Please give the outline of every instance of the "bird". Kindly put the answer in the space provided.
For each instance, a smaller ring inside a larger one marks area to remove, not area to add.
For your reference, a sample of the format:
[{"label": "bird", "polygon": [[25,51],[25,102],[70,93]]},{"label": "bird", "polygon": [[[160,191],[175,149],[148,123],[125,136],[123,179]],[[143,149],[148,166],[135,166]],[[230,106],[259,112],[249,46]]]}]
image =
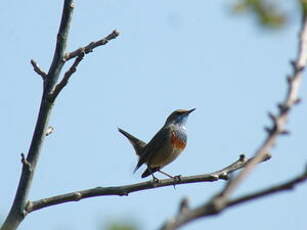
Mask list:
[{"label": "bird", "polygon": [[161,129],[157,132],[151,140],[147,143],[130,134],[122,129],[118,128],[118,131],[126,137],[130,142],[134,148],[136,155],[139,157],[138,162],[134,170],[135,173],[143,164],[148,165],[146,169],[143,173],[141,177],[144,178],[152,174],[153,180],[158,180],[154,175],[155,172],[159,172],[171,178],[176,178],[166,173],[160,169],[164,167],[176,159],[186,146],[187,142],[187,135],[185,125],[189,114],[195,110],[195,108],[188,110],[180,109],[176,110],[169,115],[165,123]]}]

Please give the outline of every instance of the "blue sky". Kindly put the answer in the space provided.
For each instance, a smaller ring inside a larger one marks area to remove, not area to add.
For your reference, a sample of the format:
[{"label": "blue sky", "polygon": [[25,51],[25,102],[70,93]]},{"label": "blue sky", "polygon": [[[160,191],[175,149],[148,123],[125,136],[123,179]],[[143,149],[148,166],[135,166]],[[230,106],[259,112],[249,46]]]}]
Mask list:
[{"label": "blue sky", "polygon": [[[174,110],[180,108],[198,108],[190,117],[187,125],[189,142],[183,154],[164,170],[171,174],[191,175],[215,171],[236,160],[242,152],[250,157],[265,137],[264,126],[270,124],[267,111],[276,112],[276,104],[284,98],[286,87],[285,76],[292,72],[288,61],[296,56],[299,21],[296,6],[282,0],[283,7],[290,15],[290,22],[283,30],[273,31],[261,29],[250,16],[235,16],[229,11],[230,1],[180,1],[95,0],[91,1],[77,1],[69,37],[68,52],[107,35],[115,28],[121,33],[117,39],[87,55],[56,102],[50,121],[56,131],[46,139],[35,176],[30,198],[34,200],[58,194],[100,186],[126,185],[143,181],[140,177],[142,170],[132,173],[137,161],[132,148],[125,138],[116,131],[119,126],[147,142],[164,123],[167,116]],[[0,180],[4,182],[0,190],[0,215],[5,217],[13,199],[21,171],[20,152],[27,152],[36,120],[42,89],[42,80],[32,70],[29,59],[34,59],[46,72],[51,62],[62,8],[62,1],[5,1],[0,6],[0,21],[2,48],[1,68],[2,72],[0,98],[2,109],[0,114],[2,149],[2,163],[0,169]],[[20,230],[26,230],[43,228],[47,230],[66,229],[95,229],[111,220],[130,219],[138,223],[141,229],[157,229],[164,220],[176,214],[180,200],[184,197],[189,197],[191,206],[195,207],[208,199],[223,186],[224,182],[219,182],[177,186],[175,190],[171,187],[133,193],[126,197],[100,197],[48,208],[30,214],[20,226]],[[273,196],[228,210],[218,216],[198,221],[183,228],[191,230],[232,228],[253,230],[260,229],[305,229],[307,224],[305,214],[307,185],[303,184],[293,191]],[[273,159],[260,165],[234,195],[237,196],[284,181],[302,172],[306,164],[306,81],[303,82],[300,92],[303,102],[293,110],[288,125],[291,135],[279,138],[278,143],[272,151]],[[256,216],[260,221],[250,226]]]}]

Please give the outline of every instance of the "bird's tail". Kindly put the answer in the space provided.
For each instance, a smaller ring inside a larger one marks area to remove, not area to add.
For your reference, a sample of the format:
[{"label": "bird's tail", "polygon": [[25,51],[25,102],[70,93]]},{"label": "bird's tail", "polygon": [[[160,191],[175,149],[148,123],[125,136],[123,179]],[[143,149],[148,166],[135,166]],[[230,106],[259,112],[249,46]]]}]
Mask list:
[{"label": "bird's tail", "polygon": [[141,155],[143,151],[145,146],[146,146],[146,143],[130,134],[127,132],[119,128],[118,127],[118,131],[124,135],[130,142],[133,146],[137,155],[139,156]]}]

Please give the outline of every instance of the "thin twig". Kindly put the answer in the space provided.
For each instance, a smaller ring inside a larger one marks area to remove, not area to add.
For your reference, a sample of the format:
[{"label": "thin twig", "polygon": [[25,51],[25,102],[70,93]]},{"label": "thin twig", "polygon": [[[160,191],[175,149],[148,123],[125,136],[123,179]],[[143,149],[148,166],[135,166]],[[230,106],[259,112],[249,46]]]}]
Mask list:
[{"label": "thin twig", "polygon": [[42,77],[43,80],[45,80],[47,76],[47,73],[44,72],[33,59],[31,59],[31,63],[35,72]]},{"label": "thin twig", "polygon": [[[52,63],[47,76],[44,82],[44,88],[38,117],[30,146],[27,157],[23,157],[25,162],[19,182],[13,203],[9,213],[5,221],[1,227],[1,230],[16,230],[26,215],[25,208],[27,203],[28,197],[36,167],[44,140],[49,118],[52,108],[52,103],[46,99],[47,97],[54,86],[58,78],[63,66],[63,55],[65,50],[72,13],[74,8],[73,4],[73,0],[65,0],[63,8],[61,22],[58,33],[56,46]],[[28,170],[28,163],[30,164],[32,170]]]},{"label": "thin twig", "polygon": [[85,53],[83,52],[81,52],[69,69],[64,75],[63,79],[56,85],[54,89],[50,94],[51,100],[54,101],[63,88],[66,86],[70,78],[75,71],[76,73],[77,67],[82,60],[83,60]]},{"label": "thin twig", "polygon": [[294,189],[295,186],[306,181],[307,179],[307,167],[305,171],[302,175],[301,175],[292,179],[287,182],[277,185],[271,187],[263,190],[246,195],[229,201],[227,203],[227,207],[230,207],[236,205],[241,204],[248,201],[253,200],[264,197],[265,196],[280,192]]},{"label": "thin twig", "polygon": [[237,205],[243,204],[243,203],[265,197],[271,195],[290,190],[301,183],[307,181],[307,167],[304,172],[300,175],[288,181],[250,194],[245,195],[235,199],[227,201],[223,207],[220,206],[219,200],[213,198],[207,203],[196,208],[192,209],[185,210],[185,212],[179,212],[177,216],[165,222],[159,230],[172,230],[177,229],[182,226],[196,219],[206,217],[217,214],[223,211],[227,208]]},{"label": "thin twig", "polygon": [[291,62],[293,70],[293,72],[291,76],[287,78],[288,87],[286,95],[284,101],[278,105],[279,112],[276,116],[271,113],[268,114],[271,119],[273,124],[271,128],[267,128],[268,133],[266,138],[255,153],[255,158],[240,172],[238,176],[234,178],[231,182],[221,193],[220,199],[226,202],[227,200],[239,185],[250,173],[255,167],[256,165],[262,158],[274,145],[278,136],[289,133],[285,128],[290,110],[301,100],[298,97],[298,92],[302,78],[304,69],[307,63],[307,19],[305,14],[303,14],[302,26],[299,35],[299,39],[298,52],[297,57],[295,61]]},{"label": "thin twig", "polygon": [[[104,39],[86,46],[84,51],[82,48],[68,54],[68,59],[64,54],[66,47],[72,14],[74,7],[73,0],[64,0],[64,3],[61,20],[57,36],[56,47],[54,53],[52,62],[49,68],[48,74],[42,71],[38,66],[36,62],[32,60],[31,63],[34,69],[44,80],[44,85],[42,98],[38,117],[27,157],[22,156],[23,165],[22,172],[19,183],[12,206],[8,215],[0,230],[16,230],[19,225],[27,214],[25,210],[28,203],[28,197],[36,167],[47,130],[48,122],[52,109],[54,100],[61,90],[67,83],[72,73],[76,71],[76,67],[82,59],[84,52],[89,52],[96,47],[105,44],[110,40],[118,36],[118,33],[115,31]],[[70,69],[65,74],[62,81],[59,83],[58,87],[55,87],[60,75],[63,66],[67,60],[78,56]],[[52,93],[55,88],[55,94]]]},{"label": "thin twig", "polygon": [[[178,180],[171,179],[167,179],[159,180],[159,182],[155,182],[151,180],[146,182],[129,185],[122,186],[106,187],[100,187],[84,190],[59,195],[34,201],[29,201],[26,210],[27,212],[31,212],[54,205],[58,205],[66,202],[77,201],[88,198],[92,197],[101,196],[118,195],[120,196],[127,195],[130,193],[144,190],[153,189],[160,187],[172,186],[175,185],[202,182],[211,182],[221,180],[225,180],[229,174],[244,167],[251,159],[247,159],[241,155],[239,160],[238,160],[221,170],[216,171],[211,173],[193,176],[182,177]],[[269,155],[263,160],[269,159]]]},{"label": "thin twig", "polygon": [[65,61],[67,61],[73,58],[78,56],[82,53],[88,54],[88,53],[93,51],[93,49],[99,46],[105,45],[106,44],[111,40],[116,38],[119,36],[119,32],[115,30],[107,36],[106,37],[94,42],[89,43],[89,44],[84,47],[78,49],[69,53],[66,53],[64,57]]},{"label": "thin twig", "polygon": [[236,200],[229,200],[229,198],[235,190],[250,173],[259,162],[264,159],[264,157],[274,145],[276,140],[279,135],[287,134],[288,132],[285,127],[290,110],[301,100],[298,97],[298,91],[302,78],[302,74],[307,62],[307,3],[303,3],[305,7],[302,6],[303,10],[303,13],[301,29],[299,35],[299,39],[298,52],[296,60],[292,62],[293,72],[291,76],[287,78],[288,88],[286,96],[283,102],[277,106],[279,110],[278,115],[273,115],[273,113],[269,113],[269,116],[273,123],[272,127],[266,128],[268,134],[266,138],[255,153],[255,157],[251,159],[240,173],[225,185],[221,192],[216,195],[206,203],[198,208],[195,209],[188,212],[183,216],[178,216],[165,223],[161,229],[166,230],[171,230],[176,229],[184,224],[190,222],[199,218],[217,214],[229,206],[232,206],[249,200],[254,199],[270,194],[290,188],[296,184],[306,180],[306,171],[303,176],[294,179],[292,182],[286,184],[268,189],[258,193],[243,197]]}]

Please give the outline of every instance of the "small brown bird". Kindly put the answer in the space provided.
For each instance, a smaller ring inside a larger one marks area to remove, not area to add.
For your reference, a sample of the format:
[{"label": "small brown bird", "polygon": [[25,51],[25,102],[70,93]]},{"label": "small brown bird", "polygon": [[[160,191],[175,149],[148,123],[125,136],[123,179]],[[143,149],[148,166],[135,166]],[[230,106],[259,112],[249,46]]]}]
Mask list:
[{"label": "small brown bird", "polygon": [[160,170],[162,168],[176,159],[179,154],[183,151],[186,145],[187,141],[187,137],[185,125],[187,119],[189,114],[195,110],[195,108],[190,110],[182,110],[184,109],[177,110],[170,114],[166,121],[164,125],[158,132],[151,140],[148,144],[144,142],[125,131],[119,128],[118,130],[125,136],[127,137],[130,142],[133,146],[137,155],[139,156],[139,160],[134,171],[134,172],[138,169],[145,163],[147,164],[147,169],[142,173],[142,178],[152,175],[154,179],[158,179],[153,175],[157,171],[169,177],[174,178],[170,175]]}]

